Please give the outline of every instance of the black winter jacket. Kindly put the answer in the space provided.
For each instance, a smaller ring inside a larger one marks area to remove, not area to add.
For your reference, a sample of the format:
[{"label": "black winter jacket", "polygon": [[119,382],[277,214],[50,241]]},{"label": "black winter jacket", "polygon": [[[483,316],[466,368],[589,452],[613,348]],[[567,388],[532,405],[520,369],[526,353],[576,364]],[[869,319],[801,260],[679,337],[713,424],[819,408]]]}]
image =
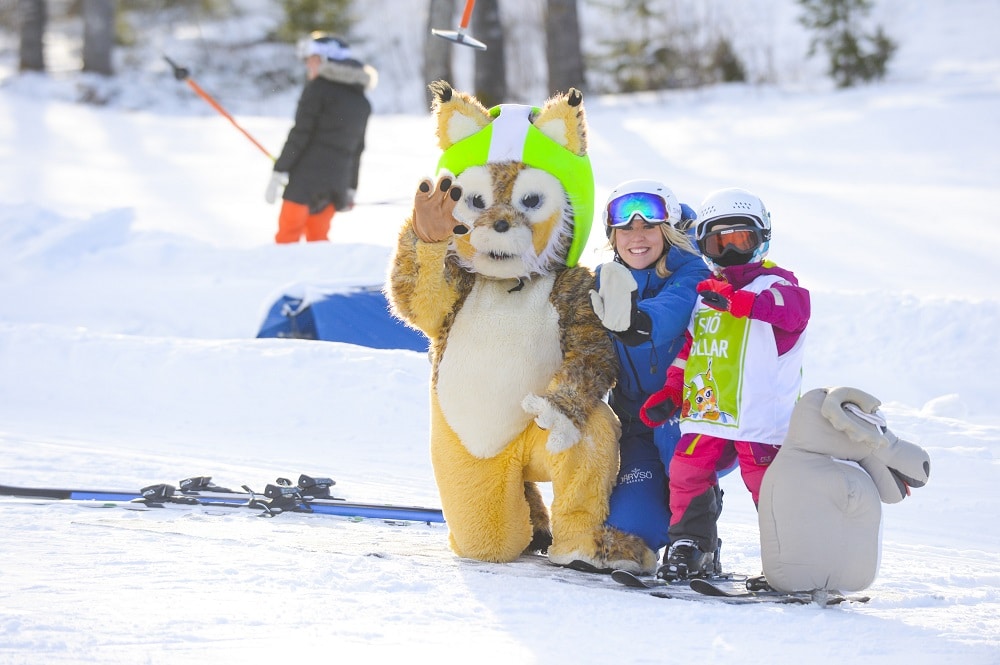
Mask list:
[{"label": "black winter jacket", "polygon": [[364,148],[364,138],[371,107],[364,93],[365,72],[352,63],[326,62],[320,68],[318,76],[306,84],[297,105],[295,121],[282,151],[275,163],[274,171],[289,173],[289,180],[283,195],[284,199],[307,205],[312,213],[319,212],[331,202],[337,210],[345,207],[347,189],[357,189],[361,154]]}]

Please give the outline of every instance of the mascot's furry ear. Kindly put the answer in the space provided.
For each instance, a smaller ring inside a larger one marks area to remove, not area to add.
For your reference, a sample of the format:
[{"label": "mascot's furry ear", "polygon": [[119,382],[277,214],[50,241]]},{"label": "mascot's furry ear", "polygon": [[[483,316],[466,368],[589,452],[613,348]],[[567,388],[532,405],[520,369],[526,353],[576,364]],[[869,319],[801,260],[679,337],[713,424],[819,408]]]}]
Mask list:
[{"label": "mascot's furry ear", "polygon": [[568,93],[550,98],[544,105],[533,123],[542,133],[574,154],[580,156],[586,155],[587,150],[585,120],[582,102],[582,93],[572,87]]},{"label": "mascot's furry ear", "polygon": [[436,81],[429,86],[434,97],[432,110],[437,119],[437,133],[439,148],[445,150],[462,140],[471,136],[487,126],[493,119],[488,111],[477,99],[465,93],[457,92],[445,81]]},{"label": "mascot's furry ear", "polygon": [[[487,110],[474,96],[456,91],[445,81],[436,81],[429,86],[434,98],[432,110],[437,119],[437,133],[439,149],[444,150],[486,128],[500,113],[502,106]],[[585,119],[580,91],[571,88],[568,93],[550,98],[541,108],[531,107],[528,114],[529,122],[552,141],[578,156],[585,156],[587,148]]]}]

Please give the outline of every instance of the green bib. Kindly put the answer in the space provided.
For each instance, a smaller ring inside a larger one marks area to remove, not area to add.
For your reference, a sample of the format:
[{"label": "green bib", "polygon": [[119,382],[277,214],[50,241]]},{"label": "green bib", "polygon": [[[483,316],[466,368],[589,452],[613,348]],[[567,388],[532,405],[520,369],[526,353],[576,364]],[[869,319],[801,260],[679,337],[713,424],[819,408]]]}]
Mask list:
[{"label": "green bib", "polygon": [[719,425],[736,427],[739,423],[740,399],[742,392],[743,367],[751,321],[746,318],[737,318],[710,308],[699,308],[694,319],[694,339],[685,369],[684,401],[691,405],[684,419],[711,422]]}]

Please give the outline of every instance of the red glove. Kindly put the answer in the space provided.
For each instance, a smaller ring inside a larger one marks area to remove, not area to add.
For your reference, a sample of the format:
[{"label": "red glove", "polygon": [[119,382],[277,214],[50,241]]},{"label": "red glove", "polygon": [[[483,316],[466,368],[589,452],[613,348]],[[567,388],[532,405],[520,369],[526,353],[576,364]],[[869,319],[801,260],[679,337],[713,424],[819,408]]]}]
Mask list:
[{"label": "red glove", "polygon": [[742,290],[734,290],[731,284],[722,280],[708,279],[697,284],[697,290],[701,295],[703,302],[711,308],[721,311],[727,311],[735,317],[740,318],[749,316],[756,298],[754,293]]},{"label": "red glove", "polygon": [[680,388],[668,384],[660,390],[649,397],[640,409],[640,419],[649,427],[654,428],[669,420],[677,411],[682,398]]}]

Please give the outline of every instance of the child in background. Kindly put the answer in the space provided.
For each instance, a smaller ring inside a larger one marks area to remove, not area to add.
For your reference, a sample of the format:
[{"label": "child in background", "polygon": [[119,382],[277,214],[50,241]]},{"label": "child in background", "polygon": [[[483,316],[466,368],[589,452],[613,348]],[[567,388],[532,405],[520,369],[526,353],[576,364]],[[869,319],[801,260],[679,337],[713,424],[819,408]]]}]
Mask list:
[{"label": "child in background", "polygon": [[810,314],[810,297],[792,273],[764,260],[771,235],[770,215],[757,195],[735,188],[713,192],[702,203],[695,232],[696,242],[714,275],[697,286],[701,299],[692,314],[685,345],[668,370],[665,386],[646,401],[639,415],[651,426],[668,419],[680,408],[680,438],[669,467],[670,513],[670,547],[657,575],[669,581],[711,574],[718,545],[717,522],[721,506],[717,471],[738,460],[743,480],[757,505],[762,478],[785,436],[791,412],[799,396],[804,335]]},{"label": "child in background", "polygon": [[299,55],[305,63],[308,80],[297,105],[294,125],[275,164],[265,192],[265,201],[275,203],[280,188],[284,187],[275,242],[283,243],[327,241],[334,213],[352,210],[359,177],[360,161],[365,143],[365,132],[372,109],[364,91],[373,89],[377,82],[377,73],[374,68],[355,59],[348,44],[341,39],[321,32],[315,32],[299,42]]}]

